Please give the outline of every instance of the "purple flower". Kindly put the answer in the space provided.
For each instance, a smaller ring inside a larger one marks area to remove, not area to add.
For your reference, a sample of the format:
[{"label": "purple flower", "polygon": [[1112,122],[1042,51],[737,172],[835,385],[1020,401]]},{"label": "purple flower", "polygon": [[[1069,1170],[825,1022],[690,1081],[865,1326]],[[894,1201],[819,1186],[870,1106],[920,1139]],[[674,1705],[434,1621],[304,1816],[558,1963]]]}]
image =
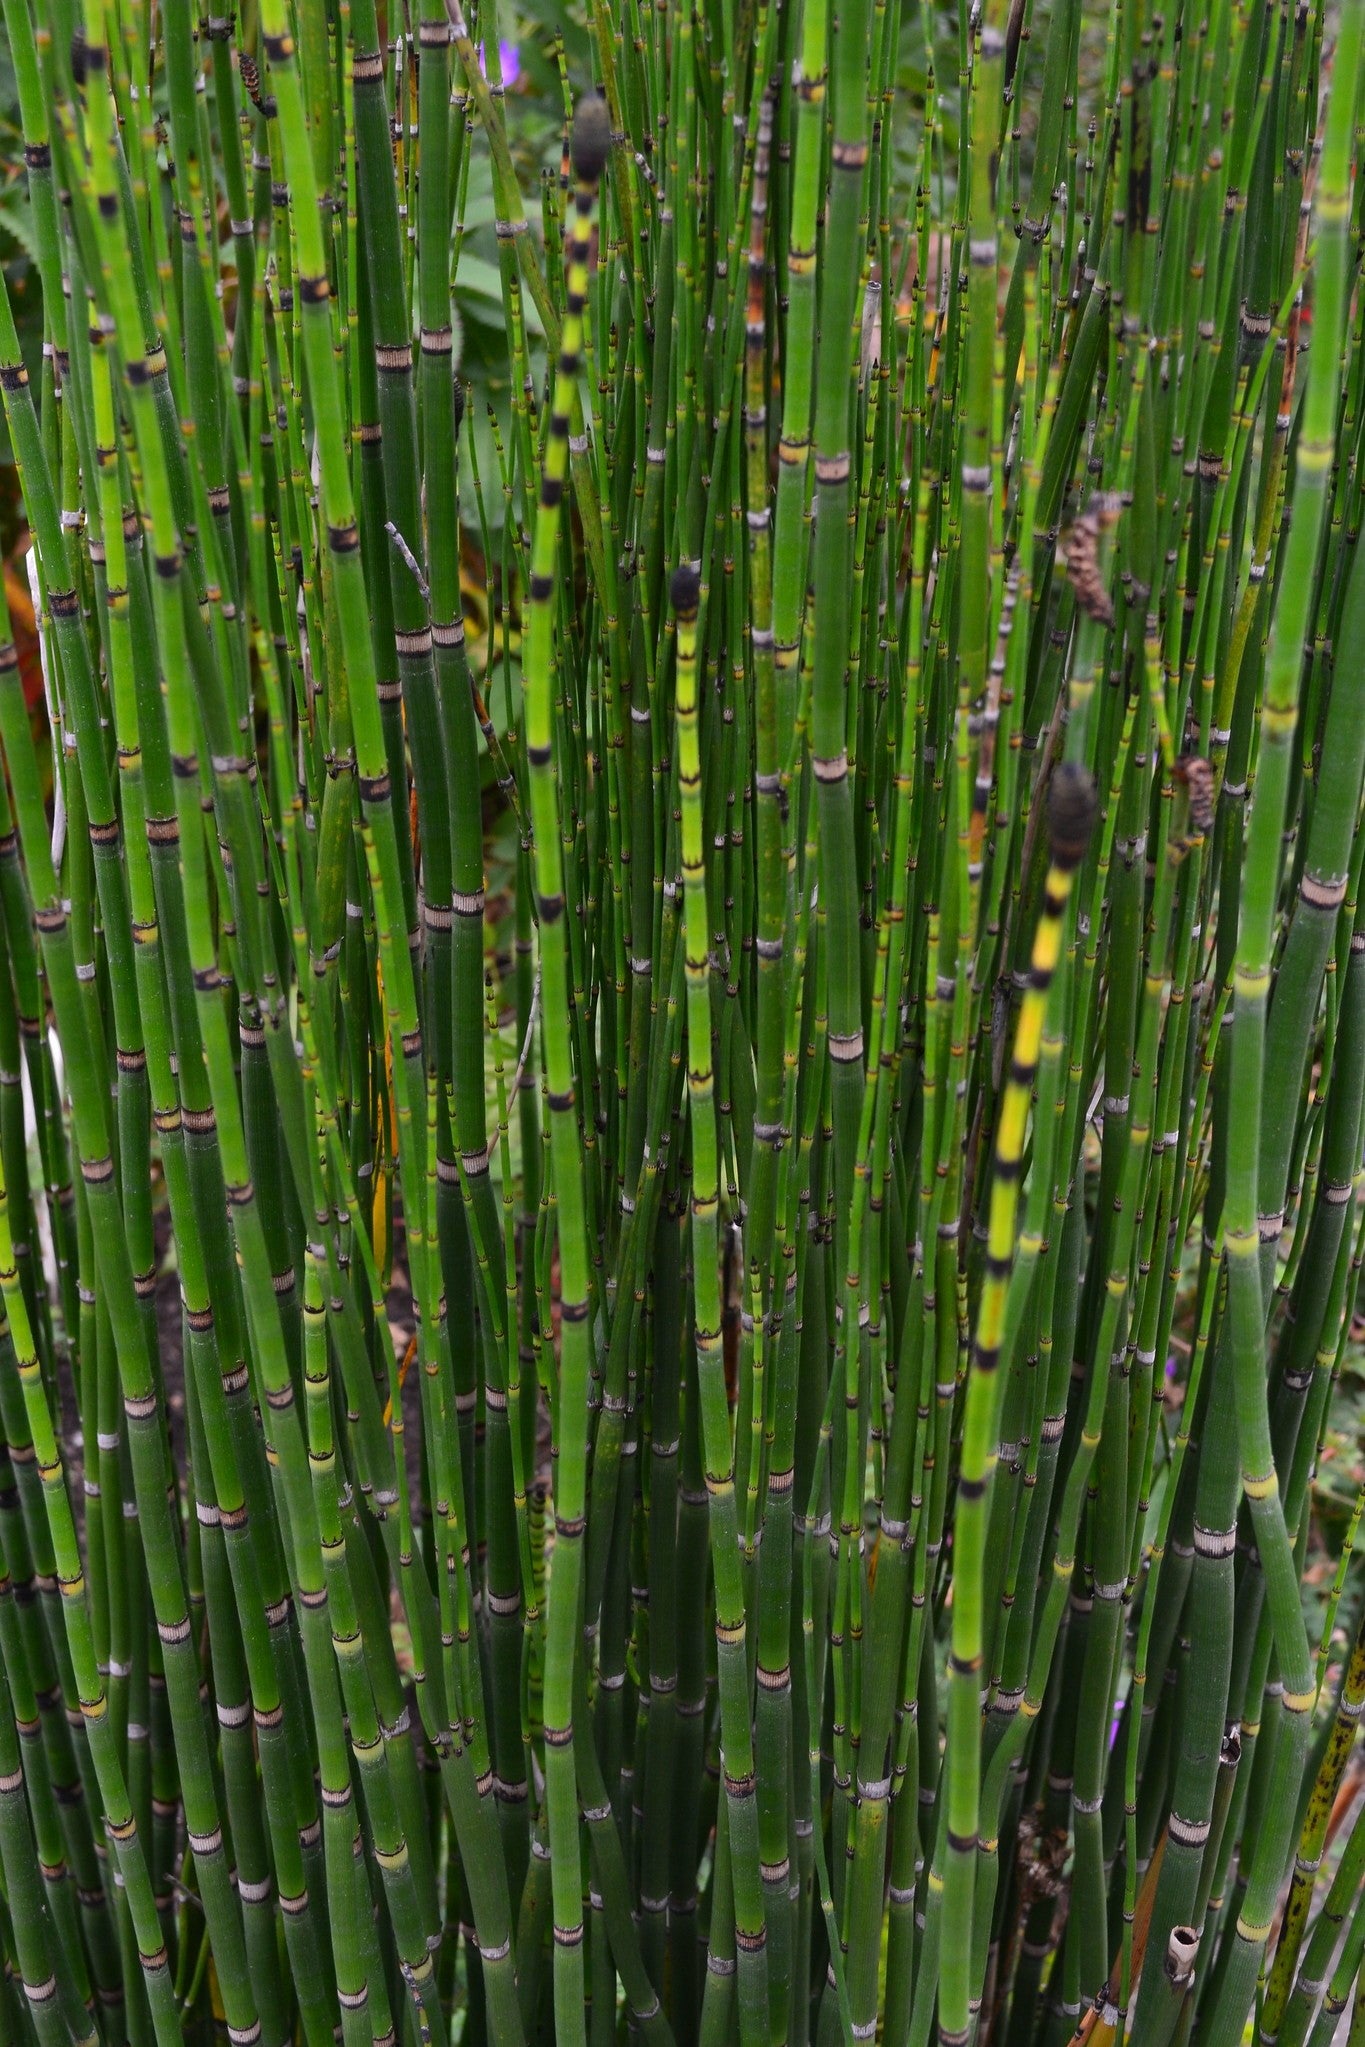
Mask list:
[{"label": "purple flower", "polygon": [[[504,86],[515,85],[520,73],[520,64],[517,44],[500,37],[498,47],[501,77]],[[478,51],[480,68],[487,76],[486,46],[481,43]]]}]

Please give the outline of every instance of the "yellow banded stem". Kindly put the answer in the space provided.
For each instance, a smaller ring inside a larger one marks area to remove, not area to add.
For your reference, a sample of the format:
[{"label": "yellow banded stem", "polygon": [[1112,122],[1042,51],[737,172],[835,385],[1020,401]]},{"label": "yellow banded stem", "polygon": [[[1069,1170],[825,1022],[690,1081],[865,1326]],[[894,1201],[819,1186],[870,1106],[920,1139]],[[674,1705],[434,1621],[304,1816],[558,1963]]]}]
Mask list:
[{"label": "yellow banded stem", "polygon": [[954,1533],[954,1591],[949,1679],[946,1832],[940,1859],[944,1875],[944,1915],[955,1934],[944,1946],[941,1970],[939,2030],[942,2043],[966,2040],[969,2027],[971,1924],[975,1854],[980,1807],[980,1706],[987,1495],[996,1455],[999,1371],[1009,1278],[1014,1260],[1018,1189],[1029,1110],[1053,979],[1063,950],[1066,912],[1075,870],[1084,856],[1095,821],[1096,799],[1090,775],[1076,763],[1063,762],[1056,769],[1049,792],[1051,859],[997,1132],[989,1214],[986,1265],[967,1392]]},{"label": "yellow banded stem", "polygon": [[584,334],[584,316],[592,269],[591,228],[598,186],[611,141],[607,108],[591,97],[578,105],[571,144],[577,184],[566,228],[565,268],[566,304],[532,548],[524,675],[526,741],[533,834],[533,876],[539,928],[545,1077],[550,1115],[550,1153],[557,1196],[561,1281],[561,1357],[556,1419],[556,1536],[547,1605],[544,1687],[545,1766],[554,1932],[554,2004],[557,2037],[569,2042],[583,2037],[585,1988],[582,1874],[573,1718],[574,1678],[586,1508],[587,1418],[592,1343],[583,1160],[573,1075],[559,788],[554,753],[554,674],[552,636],[561,505],[568,468],[570,420]]}]

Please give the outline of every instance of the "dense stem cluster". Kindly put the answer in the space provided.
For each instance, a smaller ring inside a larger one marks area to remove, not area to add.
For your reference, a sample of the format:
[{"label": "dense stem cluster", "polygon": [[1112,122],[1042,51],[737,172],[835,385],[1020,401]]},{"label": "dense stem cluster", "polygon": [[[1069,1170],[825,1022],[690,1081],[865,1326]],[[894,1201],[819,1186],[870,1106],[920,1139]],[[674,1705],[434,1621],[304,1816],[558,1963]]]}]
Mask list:
[{"label": "dense stem cluster", "polygon": [[[1302,1597],[1316,1477],[1365,1251],[1365,837],[1362,0],[913,8],[904,0],[601,0],[537,35],[538,74],[580,95],[529,205],[545,107],[507,93],[497,0],[252,0],[233,18],[168,0],[2,0],[21,114],[44,353],[26,363],[13,291],[0,292],[0,391],[30,536],[51,763],[0,604],[0,2047],[322,2047],[608,2045],[1119,2047],[1327,2047],[1352,1996],[1351,2047],[1365,2047],[1365,1824],[1345,1828],[1365,1665],[1353,1519],[1322,1613]],[[479,225],[491,226],[502,374],[465,381],[460,312]],[[485,871],[492,820],[515,846],[498,920]]]}]

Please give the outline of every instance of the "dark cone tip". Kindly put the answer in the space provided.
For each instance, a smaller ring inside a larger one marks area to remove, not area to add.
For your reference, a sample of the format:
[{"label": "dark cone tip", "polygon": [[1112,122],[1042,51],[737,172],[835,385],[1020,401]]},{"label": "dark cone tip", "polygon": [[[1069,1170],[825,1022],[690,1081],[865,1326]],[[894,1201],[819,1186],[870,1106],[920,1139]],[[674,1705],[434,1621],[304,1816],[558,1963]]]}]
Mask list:
[{"label": "dark cone tip", "polygon": [[1098,807],[1094,781],[1088,771],[1078,763],[1063,761],[1054,770],[1048,795],[1048,823],[1052,855],[1059,865],[1073,868],[1084,857],[1096,820]]},{"label": "dark cone tip", "polygon": [[600,178],[607,159],[611,142],[610,118],[606,102],[594,92],[580,99],[574,117],[571,140],[571,156],[576,177],[584,184],[595,185]]},{"label": "dark cone tip", "polygon": [[670,598],[675,611],[682,616],[693,616],[699,607],[700,579],[698,571],[691,563],[681,562],[673,572],[670,583]]}]

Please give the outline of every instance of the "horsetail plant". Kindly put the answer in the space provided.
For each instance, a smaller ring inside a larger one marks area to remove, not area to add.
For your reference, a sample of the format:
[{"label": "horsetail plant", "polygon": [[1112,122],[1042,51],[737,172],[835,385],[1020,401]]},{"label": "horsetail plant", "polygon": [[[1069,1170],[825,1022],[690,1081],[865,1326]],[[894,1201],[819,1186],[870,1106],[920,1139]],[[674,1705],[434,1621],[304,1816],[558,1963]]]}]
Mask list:
[{"label": "horsetail plant", "polygon": [[[1320,2047],[1365,2044],[1365,1838],[1355,1746],[1365,1695],[1356,1297],[1364,1248],[1365,353],[1362,0],[907,7],[899,0],[554,8],[273,0],[198,16],[181,0],[1,0],[23,143],[32,275],[0,292],[0,386],[35,592],[36,653],[0,612],[0,2047],[518,2043],[951,2047]],[[1320,1510],[1344,1470],[1349,1523]]]}]

